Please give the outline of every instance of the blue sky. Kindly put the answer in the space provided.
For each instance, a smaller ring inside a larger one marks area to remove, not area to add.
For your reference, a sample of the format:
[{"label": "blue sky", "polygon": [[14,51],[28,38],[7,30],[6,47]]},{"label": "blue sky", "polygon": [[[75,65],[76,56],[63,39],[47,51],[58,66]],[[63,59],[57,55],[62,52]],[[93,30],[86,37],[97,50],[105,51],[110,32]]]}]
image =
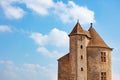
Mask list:
[{"label": "blue sky", "polygon": [[0,0],[0,76],[1,80],[57,80],[57,60],[60,56],[64,55],[69,52],[69,39],[67,35],[68,35],[73,28],[76,23],[78,19],[83,28],[87,30],[90,26],[89,24],[92,22],[94,23],[93,25],[96,30],[105,41],[110,47],[114,48],[113,52],[112,53],[112,70],[113,80],[120,80],[120,41],[120,36],[119,38],[120,30],[120,9],[119,11],[120,5],[119,6],[120,1],[118,0],[84,0]]}]

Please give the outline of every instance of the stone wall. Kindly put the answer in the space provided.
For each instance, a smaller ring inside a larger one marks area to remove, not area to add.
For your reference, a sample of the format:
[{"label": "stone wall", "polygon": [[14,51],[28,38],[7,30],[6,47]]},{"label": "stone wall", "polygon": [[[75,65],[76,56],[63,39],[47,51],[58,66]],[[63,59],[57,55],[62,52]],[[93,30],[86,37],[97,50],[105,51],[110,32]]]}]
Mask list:
[{"label": "stone wall", "polygon": [[[107,80],[111,80],[111,51],[109,49],[101,48],[88,48],[87,53],[87,69],[88,69],[87,73],[88,79],[86,80],[101,80],[101,72],[106,72],[106,76]],[[101,62],[101,51],[106,51],[106,62]]]},{"label": "stone wall", "polygon": [[[86,49],[87,45],[86,47],[87,43],[88,45],[87,40],[89,40],[85,37],[87,36],[78,35],[80,36],[77,36],[77,42],[76,40],[77,44],[76,47],[77,45],[77,54],[76,52],[77,56],[77,80],[87,80],[87,57],[86,52],[87,54]],[[81,56],[83,56],[82,60],[81,57]],[[81,70],[82,69],[84,70]]]},{"label": "stone wall", "polygon": [[58,60],[58,80],[69,80],[69,54],[68,54],[64,56]]},{"label": "stone wall", "polygon": [[77,77],[76,72],[76,68],[77,58],[76,51],[77,53],[77,48],[76,44],[77,44],[76,40],[76,36],[70,36],[70,56],[69,54],[70,58],[69,57],[70,65],[70,75],[69,76],[70,80],[76,80]]}]

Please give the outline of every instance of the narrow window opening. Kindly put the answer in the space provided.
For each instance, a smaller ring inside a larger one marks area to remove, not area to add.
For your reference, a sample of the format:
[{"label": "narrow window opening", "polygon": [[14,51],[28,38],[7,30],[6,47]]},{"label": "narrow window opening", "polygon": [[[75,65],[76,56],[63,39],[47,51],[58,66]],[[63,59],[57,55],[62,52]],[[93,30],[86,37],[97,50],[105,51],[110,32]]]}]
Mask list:
[{"label": "narrow window opening", "polygon": [[83,48],[82,44],[81,47],[80,45],[81,49]]},{"label": "narrow window opening", "polygon": [[83,59],[83,56],[81,54],[81,59]]},{"label": "narrow window opening", "polygon": [[83,68],[81,68],[81,71],[83,71]]}]

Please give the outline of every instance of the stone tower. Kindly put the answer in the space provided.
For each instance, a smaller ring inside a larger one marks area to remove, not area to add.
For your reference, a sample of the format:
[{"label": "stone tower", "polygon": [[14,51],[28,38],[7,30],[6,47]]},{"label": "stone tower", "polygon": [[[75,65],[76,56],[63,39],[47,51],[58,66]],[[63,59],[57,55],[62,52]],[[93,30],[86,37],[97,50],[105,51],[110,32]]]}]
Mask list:
[{"label": "stone tower", "polygon": [[111,71],[111,54],[112,48],[109,47],[103,40],[95,30],[92,26],[92,23],[88,31],[87,30],[83,30],[78,21],[77,23],[70,34],[69,35],[70,45],[69,50],[70,48],[69,53],[58,59],[58,80],[112,80]]}]

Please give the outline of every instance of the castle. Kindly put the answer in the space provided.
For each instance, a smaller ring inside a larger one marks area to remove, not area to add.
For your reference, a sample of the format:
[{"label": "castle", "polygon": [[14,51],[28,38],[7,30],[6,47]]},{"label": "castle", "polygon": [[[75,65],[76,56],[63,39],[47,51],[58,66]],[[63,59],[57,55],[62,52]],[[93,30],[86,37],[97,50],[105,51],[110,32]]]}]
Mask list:
[{"label": "castle", "polygon": [[109,47],[99,35],[95,30],[93,27],[92,22],[89,30],[83,30],[83,29],[78,21],[77,23],[70,34],[69,35],[69,41],[70,39],[69,45],[70,43],[69,49],[69,53],[58,59],[58,80],[112,80],[111,71],[111,54],[112,48]]}]

